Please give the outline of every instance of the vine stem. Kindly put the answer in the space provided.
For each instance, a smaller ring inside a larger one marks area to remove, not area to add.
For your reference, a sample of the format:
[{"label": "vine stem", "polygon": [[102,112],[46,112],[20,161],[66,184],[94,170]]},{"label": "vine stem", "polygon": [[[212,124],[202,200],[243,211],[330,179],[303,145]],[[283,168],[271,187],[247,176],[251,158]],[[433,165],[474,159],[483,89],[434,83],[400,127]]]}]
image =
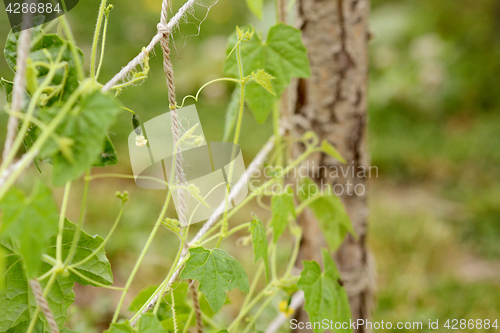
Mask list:
[{"label": "vine stem", "polygon": [[171,191],[169,190],[164,204],[160,214],[155,224],[139,257],[126,283],[125,288],[122,294],[114,314],[112,321],[114,324],[117,320],[122,306],[126,295],[137,272],[144,258],[146,253],[150,246],[158,229],[162,223],[162,221],[166,213],[171,197]]},{"label": "vine stem", "polygon": [[81,83],[85,78],[82,67],[82,64],[80,60],[80,57],[77,51],[76,47],[76,43],[73,35],[68,23],[65,15],[63,15],[59,17],[62,27],[68,39],[71,52],[75,62],[77,73],[78,78]]},{"label": "vine stem", "polygon": [[105,48],[106,39],[108,23],[109,19],[109,11],[113,8],[112,4],[105,9],[105,10],[103,33],[103,34],[101,46],[101,51],[99,59],[99,62],[95,78],[97,80],[100,74],[101,68],[103,63]]},{"label": "vine stem", "polygon": [[[36,108],[36,104],[45,88],[48,86],[54,77],[57,69],[60,67],[56,66],[52,66],[49,71],[46,77],[34,93],[27,108],[26,115],[25,119],[14,140],[10,145],[8,149],[4,148],[3,156],[3,160],[0,169],[0,173],[3,173],[14,159],[16,154],[21,146],[27,131],[30,125],[34,112]],[[13,111],[21,111],[13,109],[21,106],[12,105]],[[24,95],[24,88],[22,88],[22,92]],[[17,123],[17,119],[15,117],[12,119],[15,119]],[[13,97],[13,103],[14,101],[14,96]],[[16,125],[17,130],[17,124]]]},{"label": "vine stem", "polygon": [[89,169],[85,171],[84,183],[84,187],[81,206],[80,209],[79,221],[78,222],[77,227],[74,233],[72,243],[68,255],[65,259],[64,266],[67,266],[72,261],[76,251],[80,237],[81,232],[85,217],[88,198],[89,186],[89,181],[85,179],[91,174]]},{"label": "vine stem", "polygon": [[100,245],[89,255],[85,258],[78,262],[70,265],[67,267],[77,267],[82,265],[89,261],[89,260],[97,254],[100,250],[104,248],[104,247],[111,237],[120,221],[123,214],[124,208],[124,202],[122,202],[122,205],[118,215],[111,229],[108,233],[106,237]]},{"label": "vine stem", "polygon": [[[262,164],[274,145],[274,136],[269,139],[269,140],[246,169],[244,174],[233,187],[230,196],[230,198],[240,191],[241,188],[247,184],[247,179],[255,173]],[[221,202],[219,206],[214,211],[207,221],[192,240],[188,244],[189,247],[198,243],[207,232],[213,227],[215,228],[215,225],[219,218],[225,206],[225,202]],[[138,320],[141,314],[144,313],[154,305],[158,299],[158,294],[159,289],[158,289],[132,318],[130,322],[134,323]],[[181,255],[180,264],[174,269],[172,274],[169,279],[165,279],[166,283],[172,284],[178,276],[182,267],[187,258],[187,254]],[[232,210],[232,212],[242,205],[240,204],[239,206]]]},{"label": "vine stem", "polygon": [[[234,145],[232,151],[231,161],[233,160],[236,149],[237,143],[238,145],[241,128],[244,108],[245,88],[246,83],[244,79],[243,72],[243,67],[241,59],[241,52],[240,43],[238,42],[236,46],[236,53],[240,83],[241,87],[240,92],[240,101],[239,110],[234,139],[233,141]],[[220,234],[216,247],[219,247],[222,240],[227,232],[228,228],[227,206],[229,202],[229,188],[225,196],[225,207],[223,221]],[[231,182],[232,178],[234,164],[231,164],[228,177],[228,181]]]},{"label": "vine stem", "polygon": [[65,217],[71,186],[71,181],[67,181],[65,187],[64,194],[61,208],[58,226],[58,231],[56,245],[56,259],[58,263],[62,263],[62,244],[64,227],[65,221]]},{"label": "vine stem", "polygon": [[34,158],[35,158],[45,142],[52,134],[71,108],[83,91],[87,89],[88,85],[84,81],[78,88],[69,98],[65,103],[56,116],[47,127],[47,130],[43,131],[28,152],[24,154],[21,160],[13,165],[7,170],[3,171],[0,175],[0,200],[1,200],[10,187]]},{"label": "vine stem", "polygon": [[250,329],[255,323],[255,322],[262,312],[265,309],[275,296],[274,294],[270,296],[269,296],[266,301],[265,300],[259,309],[258,309],[251,320],[247,325],[243,331],[243,333],[247,333]]},{"label": "vine stem", "polygon": [[95,67],[97,52],[97,47],[99,39],[99,36],[101,32],[101,27],[104,14],[104,12],[107,0],[101,0],[101,1],[98,14],[96,26],[94,32],[93,40],[92,44],[90,64],[90,73],[91,77],[95,80],[96,78],[96,74]]}]

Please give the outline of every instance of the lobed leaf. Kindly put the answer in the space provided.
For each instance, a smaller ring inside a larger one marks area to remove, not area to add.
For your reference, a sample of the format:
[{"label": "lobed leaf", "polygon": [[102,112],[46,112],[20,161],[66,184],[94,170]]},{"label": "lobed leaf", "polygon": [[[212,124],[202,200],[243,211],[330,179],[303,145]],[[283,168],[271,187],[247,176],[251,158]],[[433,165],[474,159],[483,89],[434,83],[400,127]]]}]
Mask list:
[{"label": "lobed leaf", "polygon": [[267,278],[269,278],[269,265],[268,248],[268,244],[266,232],[264,227],[261,221],[257,218],[251,221],[250,227],[250,231],[252,239],[252,243],[254,252],[254,258],[255,256],[254,262],[256,263],[260,257],[262,258],[265,265]]},{"label": "lobed leaf", "polygon": [[[308,205],[316,217],[329,247],[332,252],[336,251],[343,241],[347,233],[355,234],[352,224],[339,197],[334,194],[329,185],[326,191],[320,192],[319,187],[314,181],[309,178],[305,178],[301,186],[298,191],[300,197],[302,201],[314,198]],[[315,189],[315,193],[312,193],[311,189]]]},{"label": "lobed leaf", "polygon": [[[42,150],[42,154],[50,156],[53,164],[52,177],[53,184],[57,186],[63,185],[66,181],[74,179],[78,177],[86,170],[99,160],[103,145],[106,138],[106,132],[115,120],[115,116],[121,111],[120,107],[116,104],[113,98],[103,94],[98,91],[96,91],[91,94],[83,98],[80,103],[75,106],[57,128],[56,133],[61,137],[71,139],[73,143],[70,147],[73,158],[69,158],[58,146],[53,140],[46,145]],[[56,116],[60,109],[57,107],[52,107],[43,111],[42,117],[44,121],[48,122]]]},{"label": "lobed leaf", "polygon": [[31,194],[27,197],[18,189],[14,187],[10,189],[0,203],[0,209],[3,213],[0,231],[0,236],[12,237],[15,245],[22,257],[26,267],[28,276],[31,278],[38,272],[41,264],[41,257],[48,247],[50,237],[57,232],[58,218],[58,211],[50,189],[40,182],[36,182]]},{"label": "lobed leaf", "polygon": [[271,201],[272,213],[271,227],[273,228],[273,240],[275,244],[284,231],[287,225],[290,216],[296,217],[294,201],[293,200],[293,194],[285,192],[281,194],[273,196]]},{"label": "lobed leaf", "polygon": [[228,254],[223,250],[219,249],[208,250],[201,247],[189,249],[190,255],[182,272],[180,278],[183,279],[195,279],[199,281],[199,290],[204,293],[209,305],[214,312],[218,312],[222,307],[226,300],[226,292],[231,290],[237,288],[246,293],[249,291],[248,277],[241,264],[233,257]]},{"label": "lobed leaf", "polygon": [[[31,314],[35,312],[36,304],[34,296],[29,287],[29,283],[22,264],[22,260],[18,255],[13,252],[12,243],[3,241],[2,246],[7,253],[6,259],[5,282],[5,288],[0,291],[0,309],[4,309],[0,313],[0,332],[25,332],[31,319]],[[59,327],[62,328],[67,315],[69,306],[74,302],[74,281],[69,277],[58,276],[46,298],[50,308]],[[41,313],[35,327],[35,332],[51,332],[43,315]],[[50,265],[44,263],[41,268],[41,272],[45,272],[50,269]],[[43,288],[45,287],[47,280],[39,282]]]},{"label": "lobed leaf", "polygon": [[[254,82],[249,83],[246,87],[246,100],[248,105],[258,122],[263,123],[271,111],[274,104],[293,78],[310,76],[310,71],[307,51],[302,42],[301,31],[291,26],[280,23],[275,25],[271,28],[265,41],[256,33],[249,42],[242,42],[240,45],[244,76],[248,76],[254,71],[263,70],[274,77],[273,85],[276,96],[273,96],[260,85]],[[224,69],[225,73],[238,76],[238,67],[235,55],[226,60]],[[230,38],[227,50],[227,55],[233,49],[238,39],[235,32]]]},{"label": "lobed leaf", "polygon": [[[324,271],[322,272],[319,264],[314,261],[303,261],[304,268],[297,284],[298,288],[304,291],[305,301],[304,309],[307,311],[311,322],[319,322],[326,319],[335,322],[349,322],[351,318],[350,308],[347,293],[341,284],[340,275],[336,268],[335,263],[326,250],[323,250],[323,259]],[[339,332],[352,332],[351,328],[336,330]],[[324,330],[320,328],[314,328],[315,333],[323,332]]]},{"label": "lobed leaf", "polygon": [[[104,248],[102,248],[89,260],[83,264],[74,268],[83,275],[93,280],[106,285],[111,285],[113,282],[113,275],[109,261],[106,256]],[[103,238],[97,235],[92,236],[82,230],[80,236],[72,262],[77,263],[84,259],[96,250],[103,243]],[[66,258],[70,250],[75,231],[77,227],[75,224],[66,219],[63,232],[62,249],[62,254],[63,260]],[[89,285],[96,286],[96,285],[70,272],[70,275],[74,281],[82,285]],[[50,256],[55,257],[56,253],[56,235],[52,239],[52,244],[46,253]]]}]

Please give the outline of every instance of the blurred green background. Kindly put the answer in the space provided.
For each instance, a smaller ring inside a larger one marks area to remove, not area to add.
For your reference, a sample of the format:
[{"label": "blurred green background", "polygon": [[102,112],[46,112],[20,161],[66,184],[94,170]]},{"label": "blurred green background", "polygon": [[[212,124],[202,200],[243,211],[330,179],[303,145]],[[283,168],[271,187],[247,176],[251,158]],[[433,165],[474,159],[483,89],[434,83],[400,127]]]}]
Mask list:
[{"label": "blurred green background", "polygon": [[[418,321],[456,319],[500,319],[500,82],[500,0],[373,0],[371,18],[372,33],[369,120],[369,143],[372,164],[378,167],[379,177],[370,182],[370,224],[369,241],[378,265],[378,292],[374,320],[395,321]],[[207,7],[198,5],[176,33],[172,47],[178,98],[195,92],[205,82],[221,76],[227,38],[237,25],[252,23],[264,30],[274,21],[273,1],[266,2],[264,19],[261,23],[251,16],[243,0],[221,0],[210,8],[214,1],[204,0]],[[119,209],[119,202],[114,196],[114,190],[128,190],[131,198],[118,231],[106,248],[114,269],[116,285],[123,285],[160,209],[165,193],[140,189],[130,180],[107,179],[92,182],[86,229],[89,233],[106,234]],[[155,33],[161,5],[161,0],[122,0],[111,3],[115,6],[110,16],[104,62],[100,80],[103,84],[142,49]],[[151,74],[142,85],[125,89],[118,99],[126,106],[134,110],[144,121],[168,111],[166,85],[161,64],[161,51],[157,46],[155,54],[151,54]],[[117,292],[78,287],[76,304],[70,310],[70,326],[77,330],[93,333],[106,328],[118,297]],[[225,109],[233,88],[230,84],[218,83],[207,87],[196,104],[208,141],[222,140]],[[157,237],[133,286],[131,297],[144,286],[159,283],[168,270],[178,240],[163,229]],[[87,56],[86,70],[99,0],[82,0],[68,17],[78,43]],[[271,134],[271,123],[260,125],[246,111],[241,142],[247,164]],[[111,137],[118,151],[120,163],[105,171],[131,174],[126,138],[132,129],[129,113],[123,112],[111,130]],[[82,186],[79,182],[72,190],[69,218],[75,220],[78,212]],[[254,258],[250,248],[225,242],[231,252],[241,258]],[[257,206],[249,206],[231,222],[235,225],[247,221],[252,210],[262,213]],[[10,28],[4,13],[0,18],[0,40],[5,40]],[[215,319],[222,324],[237,313],[238,307],[229,305],[229,310]],[[13,75],[2,57],[0,61],[0,75],[11,80]],[[237,290],[229,294],[230,301],[236,305],[243,296]],[[5,135],[6,115],[0,114],[1,141]],[[277,312],[267,311],[261,323],[262,329]],[[283,256],[286,261],[289,244],[283,244]],[[175,0],[172,9],[177,10],[183,1]],[[247,272],[253,272],[254,266],[246,260]],[[46,178],[50,170],[44,165],[42,177]],[[1,92],[0,105],[6,102]],[[61,189],[54,189],[60,198]]]}]

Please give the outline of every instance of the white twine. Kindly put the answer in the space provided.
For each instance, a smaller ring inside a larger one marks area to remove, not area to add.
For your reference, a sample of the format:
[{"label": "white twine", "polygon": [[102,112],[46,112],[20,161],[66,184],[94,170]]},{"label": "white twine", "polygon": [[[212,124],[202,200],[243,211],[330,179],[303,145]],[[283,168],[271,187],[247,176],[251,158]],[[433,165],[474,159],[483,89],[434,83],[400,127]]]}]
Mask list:
[{"label": "white twine", "polygon": [[159,43],[162,39],[165,32],[170,33],[174,27],[178,25],[184,14],[195,4],[196,0],[188,0],[179,10],[172,18],[163,28],[163,29],[156,34],[146,48],[142,51],[124,67],[110,80],[105,84],[101,90],[103,93],[109,91],[112,87],[125,78],[129,72],[130,72],[143,61],[144,57],[149,53],[153,51],[155,45]]}]

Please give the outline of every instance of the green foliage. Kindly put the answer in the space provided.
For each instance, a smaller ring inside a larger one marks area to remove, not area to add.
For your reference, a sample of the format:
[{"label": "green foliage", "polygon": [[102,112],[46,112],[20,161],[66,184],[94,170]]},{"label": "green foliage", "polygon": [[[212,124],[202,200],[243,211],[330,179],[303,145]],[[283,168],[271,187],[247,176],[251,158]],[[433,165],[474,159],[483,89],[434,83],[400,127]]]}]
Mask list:
[{"label": "green foliage", "polygon": [[93,165],[93,166],[100,167],[104,167],[114,165],[118,163],[118,159],[116,151],[114,146],[111,140],[107,134],[103,144],[104,145],[103,149],[102,149],[98,159]]},{"label": "green foliage", "polygon": [[[104,248],[101,248],[97,253],[84,263],[75,267],[75,270],[84,276],[105,285],[111,285],[113,282],[113,275],[109,261],[106,256]],[[92,236],[82,230],[79,239],[73,259],[73,263],[78,263],[96,251],[104,239],[97,235]],[[70,250],[72,242],[75,236],[75,231],[78,226],[66,219],[64,226],[62,242],[62,256],[64,261]],[[69,273],[73,280],[82,285],[98,286],[93,283],[73,273]],[[56,248],[56,237],[52,237],[52,244],[46,253],[55,258]]]},{"label": "green foliage", "polygon": [[137,333],[137,330],[133,328],[132,327],[128,321],[120,323],[113,323],[108,330],[104,331],[104,333]]},{"label": "green foliage", "polygon": [[147,313],[143,315],[142,315],[140,319],[137,324],[137,332],[140,333],[168,333],[168,332],[162,325],[158,319],[157,316],[151,313]]},{"label": "green foliage", "polygon": [[309,178],[305,178],[298,191],[300,197],[302,201],[311,200],[308,205],[318,220],[318,222],[331,251],[335,252],[342,243],[345,236],[348,233],[355,235],[351,222],[339,197],[336,196],[328,184],[326,191]]},{"label": "green foliage", "polygon": [[[259,35],[255,33],[251,41],[240,43],[244,75],[246,76],[255,71],[263,70],[274,77],[273,85],[276,96],[271,94],[259,84],[255,82],[250,82],[246,87],[246,101],[258,122],[262,123],[265,121],[272,109],[274,104],[293,78],[310,76],[309,62],[307,56],[307,52],[302,42],[300,30],[294,28],[290,26],[280,23],[272,27],[269,31],[267,40],[263,41]],[[238,66],[235,57],[229,57],[226,61],[224,70],[227,74],[238,75]],[[237,40],[236,32],[230,38],[227,54],[235,47]]]},{"label": "green foliage", "polygon": [[254,70],[251,74],[252,77],[255,81],[257,83],[273,95],[276,96],[276,94],[273,89],[270,80],[272,80],[276,78],[267,73],[263,70],[262,69],[255,72]]},{"label": "green foliage", "polygon": [[[77,65],[70,48],[68,42],[62,39],[57,34],[44,34],[40,26],[33,29],[32,40],[37,42],[31,47],[29,59],[32,63],[39,62],[45,64],[45,66],[36,65],[31,71],[37,74],[28,78],[28,86],[37,86],[44,78],[48,72],[48,65],[55,62],[59,58],[61,62],[66,63],[66,67],[58,70],[51,83],[51,86],[63,85],[62,93],[60,98],[65,101],[75,91],[79,84],[77,74]],[[15,70],[17,57],[17,45],[20,33],[13,30],[8,35],[4,53],[7,62],[12,69]],[[80,65],[84,64],[84,56],[82,51],[76,48]],[[58,96],[52,96],[51,103],[58,100]],[[37,79],[37,83],[32,81]],[[46,93],[50,94],[51,90]]]},{"label": "green foliage", "polygon": [[[319,322],[326,319],[336,322],[349,322],[351,317],[348,296],[341,284],[341,278],[333,260],[329,255],[327,250],[322,250],[324,271],[322,272],[319,264],[314,261],[303,261],[304,268],[297,284],[298,288],[304,291],[305,299],[305,303],[304,308],[307,312],[311,322]],[[352,332],[351,328],[336,330],[339,332]],[[323,332],[325,330],[319,329],[314,329],[315,333]]]},{"label": "green foliage", "polygon": [[330,144],[327,140],[323,140],[321,146],[322,150],[327,154],[345,164],[347,162],[346,161],[332,144]]},{"label": "green foliage", "polygon": [[[36,305],[33,293],[29,288],[28,280],[23,267],[21,258],[13,252],[12,244],[4,241],[2,245],[7,253],[6,259],[7,267],[5,274],[5,288],[0,291],[0,326],[0,332],[25,332],[31,319],[31,314],[35,311]],[[55,319],[59,327],[62,327],[66,318],[68,309],[74,300],[74,291],[73,293],[74,280],[70,277],[58,276],[46,298]],[[41,313],[36,327],[38,332],[51,332],[47,324],[44,317]],[[50,268],[48,264],[43,264],[41,271],[44,272]],[[47,281],[40,282],[43,289]]]},{"label": "green foliage", "polygon": [[199,290],[204,293],[211,308],[214,312],[218,312],[222,307],[226,300],[226,292],[231,290],[237,288],[244,292],[249,292],[248,276],[239,262],[223,250],[219,249],[208,250],[201,247],[189,249],[190,256],[180,276],[181,279],[195,279],[199,281]]},{"label": "green foliage", "polygon": [[251,221],[250,227],[250,231],[252,239],[252,243],[255,257],[254,262],[257,262],[259,258],[262,258],[265,265],[266,273],[267,278],[269,278],[269,265],[268,248],[268,244],[266,232],[264,227],[261,221],[256,217]]},{"label": "green foliage", "polygon": [[264,0],[246,0],[246,3],[248,7],[255,16],[260,20],[262,19],[263,11],[263,4]]},{"label": "green foliage", "polygon": [[290,217],[296,217],[295,207],[293,199],[293,194],[286,192],[283,193],[278,195],[274,195],[272,198],[272,217],[271,226],[273,229],[273,240],[275,244],[284,231],[288,223]]},{"label": "green foliage", "polygon": [[[65,144],[57,143],[53,141],[44,147],[43,154],[46,156],[50,156],[53,164],[52,181],[57,186],[63,185],[66,181],[74,179],[78,177],[98,160],[106,137],[106,132],[114,121],[115,117],[121,110],[112,98],[97,91],[89,95],[82,98],[81,102],[72,109],[69,114],[57,128],[56,133],[61,137],[66,139]],[[42,119],[48,122],[58,115],[60,108],[56,106],[44,110],[42,114]]]},{"label": "green foliage", "polygon": [[41,263],[41,257],[49,244],[49,239],[53,234],[57,232],[58,212],[50,189],[41,183],[37,181],[30,196],[26,197],[21,191],[16,188],[12,188],[6,195],[0,203],[0,208],[3,212],[0,236],[7,236],[12,238],[16,247],[21,255],[25,264],[29,278],[33,277],[39,270]]},{"label": "green foliage", "polygon": [[236,124],[240,104],[241,92],[241,87],[238,85],[233,91],[230,101],[227,107],[226,114],[224,132],[223,137],[223,141],[228,141],[230,135]]}]

